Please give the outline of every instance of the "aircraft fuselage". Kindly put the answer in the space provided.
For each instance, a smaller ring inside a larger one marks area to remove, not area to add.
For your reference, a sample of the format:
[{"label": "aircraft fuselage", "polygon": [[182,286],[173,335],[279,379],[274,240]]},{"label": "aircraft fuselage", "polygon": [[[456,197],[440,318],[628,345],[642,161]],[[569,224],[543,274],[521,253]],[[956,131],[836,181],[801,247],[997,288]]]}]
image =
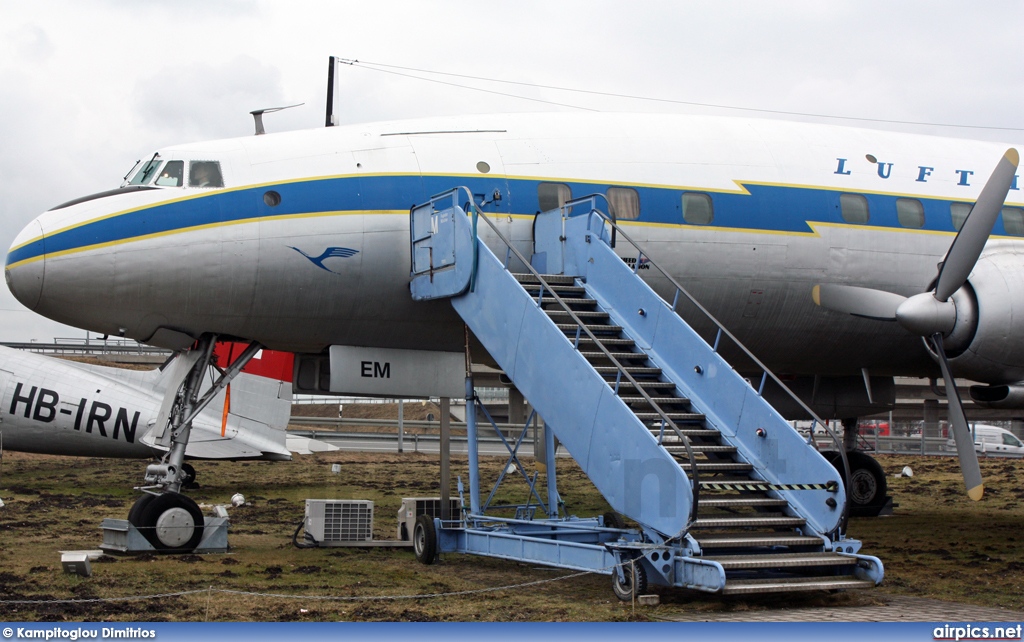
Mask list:
[{"label": "aircraft fuselage", "polygon": [[[540,115],[520,114],[425,120],[330,128],[172,147],[159,151],[159,162],[219,162],[224,187],[146,185],[51,210],[30,223],[15,241],[6,260],[8,285],[23,304],[51,319],[97,332],[156,342],[167,332],[194,337],[207,332],[257,340],[274,349],[315,353],[332,344],[460,351],[463,325],[446,302],[415,303],[409,295],[408,208],[452,187],[465,184],[526,257],[532,253],[532,216],[567,197],[615,191],[616,217],[652,259],[671,273],[775,371],[799,374],[847,374],[866,367],[876,374],[935,375],[936,369],[917,338],[898,326],[829,312],[813,305],[810,289],[822,282],[854,284],[913,296],[927,287],[956,232],[955,213],[974,200],[1006,145],[781,122],[654,115]],[[997,222],[989,247],[1015,256],[1024,247],[1024,222],[1011,212]],[[1017,381],[1024,363],[995,364],[1000,380]],[[1006,205],[1024,202],[1015,183]],[[706,197],[710,213],[694,203]],[[504,256],[493,238],[483,237]],[[656,290],[667,284],[652,277]]]}]

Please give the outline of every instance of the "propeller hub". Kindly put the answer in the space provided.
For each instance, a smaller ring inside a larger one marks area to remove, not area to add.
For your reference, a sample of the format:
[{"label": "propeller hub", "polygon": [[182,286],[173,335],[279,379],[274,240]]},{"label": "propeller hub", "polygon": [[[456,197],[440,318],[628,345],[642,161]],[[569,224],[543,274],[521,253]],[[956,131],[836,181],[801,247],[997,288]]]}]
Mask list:
[{"label": "propeller hub", "polygon": [[911,297],[899,305],[896,311],[896,321],[909,331],[921,336],[930,336],[936,333],[947,335],[951,332],[956,324],[957,313],[956,308],[952,301],[938,301],[931,292],[926,292]]}]

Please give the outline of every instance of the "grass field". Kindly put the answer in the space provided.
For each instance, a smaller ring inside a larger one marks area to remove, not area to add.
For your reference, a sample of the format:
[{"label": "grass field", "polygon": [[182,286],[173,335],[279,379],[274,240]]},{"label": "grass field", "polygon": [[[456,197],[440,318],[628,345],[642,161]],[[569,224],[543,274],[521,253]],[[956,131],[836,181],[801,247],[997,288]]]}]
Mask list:
[{"label": "grass field", "polygon": [[[988,495],[978,504],[966,499],[954,459],[901,456],[879,457],[898,506],[891,517],[851,520],[850,535],[864,541],[864,552],[880,557],[886,566],[886,583],[871,591],[830,594],[820,593],[733,599],[673,590],[661,591],[661,606],[636,609],[613,598],[607,575],[564,578],[569,572],[478,557],[446,555],[434,566],[419,565],[409,549],[296,549],[290,539],[303,514],[305,498],[366,499],[375,501],[375,538],[395,539],[396,515],[402,497],[438,494],[437,456],[336,453],[304,457],[285,463],[197,462],[200,487],[189,492],[201,504],[228,503],[233,493],[243,492],[249,504],[231,510],[230,554],[104,558],[94,564],[91,578],[63,574],[58,551],[97,548],[101,540],[99,524],[104,517],[124,518],[136,494],[130,488],[140,483],[145,462],[55,457],[7,452],[0,465],[0,612],[6,620],[437,620],[538,621],[647,619],[682,611],[738,611],[786,607],[877,604],[888,594],[913,595],[1024,611],[1024,461],[982,460]],[[571,513],[585,517],[608,510],[603,500],[572,462],[560,462],[560,491]],[[183,596],[110,602],[45,603],[49,600],[119,598],[195,590]],[[503,460],[483,458],[484,477],[494,479]],[[505,500],[525,501],[526,486],[506,486]],[[466,460],[453,460],[453,477],[466,474]],[[909,464],[915,472],[912,478],[893,476]],[[42,600],[40,604],[12,604],[11,600]],[[334,463],[342,465],[340,475],[329,472]],[[525,588],[501,588],[539,582]]]}]

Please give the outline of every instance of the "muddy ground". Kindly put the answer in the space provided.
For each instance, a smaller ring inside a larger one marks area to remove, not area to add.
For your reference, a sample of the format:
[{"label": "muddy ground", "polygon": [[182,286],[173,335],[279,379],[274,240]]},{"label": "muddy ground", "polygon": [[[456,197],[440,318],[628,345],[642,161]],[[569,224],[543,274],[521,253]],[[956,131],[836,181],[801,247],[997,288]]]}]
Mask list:
[{"label": "muddy ground", "polygon": [[[779,608],[878,604],[889,594],[912,595],[1024,611],[1024,464],[1021,460],[982,460],[988,493],[980,504],[967,500],[953,458],[880,456],[898,506],[891,517],[851,520],[850,536],[864,540],[864,552],[881,557],[886,567],[886,583],[871,591],[830,594],[820,593],[728,599],[673,590],[661,590],[661,606],[637,608],[614,599],[607,576],[564,577],[572,573],[477,557],[447,555],[432,567],[418,564],[409,549],[296,549],[290,539],[302,517],[304,498],[370,499],[375,502],[375,538],[395,539],[396,515],[402,496],[437,496],[437,456],[328,453],[284,463],[197,462],[200,486],[189,493],[202,504],[228,503],[233,493],[243,492],[249,504],[231,510],[230,553],[213,555],[106,557],[93,564],[93,577],[83,578],[62,573],[59,551],[97,548],[101,540],[99,524],[104,517],[124,518],[135,496],[131,487],[140,483],[145,462],[41,456],[7,452],[0,463],[0,617],[7,620],[287,620],[536,620],[541,621],[655,619],[683,611],[741,611]],[[574,465],[560,462],[560,491],[571,513],[586,517],[608,510],[603,500]],[[48,600],[118,598],[196,591],[182,596],[110,602],[52,603]],[[503,500],[524,502],[527,488],[521,483],[504,490]],[[485,458],[486,475],[493,479],[503,461]],[[464,459],[453,462],[453,477],[467,474]],[[909,464],[913,478],[893,476]],[[542,581],[526,588],[493,589]],[[329,472],[334,463],[342,465],[340,475]],[[214,590],[236,590],[247,594],[222,593]]]}]

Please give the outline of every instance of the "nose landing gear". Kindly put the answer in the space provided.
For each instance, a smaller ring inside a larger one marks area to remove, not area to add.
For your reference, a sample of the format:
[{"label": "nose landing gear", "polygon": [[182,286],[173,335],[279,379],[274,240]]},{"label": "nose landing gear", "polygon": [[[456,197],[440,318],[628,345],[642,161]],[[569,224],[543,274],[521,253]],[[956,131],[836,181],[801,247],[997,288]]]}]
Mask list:
[{"label": "nose landing gear", "polygon": [[[145,479],[147,485],[136,489],[144,491],[129,511],[128,522],[138,530],[155,549],[168,552],[189,552],[196,549],[203,539],[205,519],[195,500],[179,492],[195,482],[195,469],[184,460],[193,420],[233,379],[262,347],[258,342],[251,342],[235,362],[225,369],[218,368],[212,354],[217,335],[204,335],[194,348],[178,356],[172,367],[177,367],[180,371],[175,379],[180,383],[175,387],[169,387],[167,394],[175,396],[170,408],[166,434],[171,435],[168,450],[160,462],[147,467]],[[200,398],[200,393],[207,369],[213,367],[219,376]]]}]

